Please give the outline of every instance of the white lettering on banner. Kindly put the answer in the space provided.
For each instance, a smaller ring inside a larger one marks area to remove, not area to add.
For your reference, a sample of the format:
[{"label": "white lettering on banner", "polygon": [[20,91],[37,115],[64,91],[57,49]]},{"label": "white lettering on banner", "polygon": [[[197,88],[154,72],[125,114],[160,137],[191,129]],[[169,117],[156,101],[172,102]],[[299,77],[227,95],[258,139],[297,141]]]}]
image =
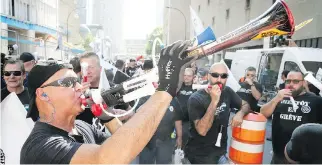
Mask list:
[{"label": "white lettering on banner", "polygon": [[288,120],[297,121],[301,121],[302,117],[303,116],[298,116],[290,114],[280,114],[280,119]]},{"label": "white lettering on banner", "polygon": [[260,24],[260,23],[259,19],[258,21],[253,22],[249,24],[247,24],[243,27],[241,27],[237,29],[236,30],[229,33],[219,38],[218,37],[218,42],[223,42],[228,40],[236,36],[240,36],[238,35],[242,34],[248,30],[254,27],[255,27]]}]

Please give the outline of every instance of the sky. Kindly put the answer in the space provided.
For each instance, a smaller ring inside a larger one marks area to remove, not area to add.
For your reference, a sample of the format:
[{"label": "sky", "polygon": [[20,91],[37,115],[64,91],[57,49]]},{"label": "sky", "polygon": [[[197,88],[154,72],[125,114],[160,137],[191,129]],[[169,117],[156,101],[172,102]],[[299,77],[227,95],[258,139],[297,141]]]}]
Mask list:
[{"label": "sky", "polygon": [[[157,12],[162,12],[163,6],[163,4],[159,3],[164,0],[124,0],[124,15],[123,24],[124,38],[127,39],[145,39],[147,35],[147,34],[151,33],[154,28],[158,26],[157,23],[161,21],[157,21]],[[157,8],[157,4],[161,4],[158,6]]]}]

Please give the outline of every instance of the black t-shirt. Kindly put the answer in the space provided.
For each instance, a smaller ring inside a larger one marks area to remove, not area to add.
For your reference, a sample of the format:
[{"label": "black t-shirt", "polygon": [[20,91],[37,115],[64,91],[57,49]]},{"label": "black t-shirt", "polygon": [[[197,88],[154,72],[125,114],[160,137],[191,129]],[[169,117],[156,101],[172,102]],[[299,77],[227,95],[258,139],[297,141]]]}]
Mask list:
[{"label": "black t-shirt", "polygon": [[183,82],[183,84],[177,95],[177,98],[180,104],[181,108],[182,111],[176,111],[177,115],[175,116],[177,117],[176,120],[180,120],[184,122],[185,122],[189,121],[188,108],[187,106],[189,97],[195,92],[197,91],[192,89],[192,85],[190,85],[186,86]]},{"label": "black t-shirt", "polygon": [[[240,97],[240,98],[248,103],[253,111],[259,112],[260,108],[257,104],[258,102],[254,97],[252,94],[251,90],[251,86],[248,84],[244,82],[242,83],[240,83],[241,88],[236,92]],[[255,82],[254,83],[255,87],[261,94],[263,90],[261,85]]]},{"label": "black t-shirt", "polygon": [[290,139],[293,131],[302,124],[309,123],[322,123],[322,98],[310,93],[306,93],[302,95],[294,98],[295,101],[299,107],[296,111],[292,108],[292,104],[288,97],[283,99],[276,107],[273,114],[274,116],[272,122],[272,143],[274,154],[281,155],[279,156],[284,156],[284,150],[285,146]]},{"label": "black t-shirt", "polygon": [[[168,109],[167,110],[158,127],[154,135],[150,141],[151,142],[156,140],[157,139],[163,140],[167,140],[171,138],[171,134],[172,134],[175,128],[175,115],[177,114],[174,112],[178,110],[181,111],[179,103],[180,102],[176,99],[178,98],[173,98]],[[150,97],[151,96],[147,96],[142,98],[141,98],[138,104],[136,109],[138,110],[142,104],[143,105]]]},{"label": "black t-shirt", "polygon": [[133,67],[128,67],[126,70],[126,74],[131,77],[134,75],[137,69],[136,67],[132,68]]},{"label": "black t-shirt", "polygon": [[126,74],[125,73],[118,70],[117,70],[114,77],[113,82],[116,84],[120,84],[128,80],[130,77]]},{"label": "black t-shirt", "polygon": [[20,161],[21,164],[69,164],[73,156],[78,149],[83,143],[88,144],[100,144],[104,142],[108,137],[105,133],[97,130],[90,125],[82,121],[76,120],[75,123],[75,127],[79,135],[71,135],[67,132],[63,130],[43,122],[36,122],[34,127],[31,133],[24,144],[21,150]]},{"label": "black t-shirt", "polygon": [[201,151],[205,153],[204,147],[208,147],[210,146],[215,147],[216,140],[222,126],[222,134],[221,145],[220,149],[226,150],[227,146],[227,129],[229,120],[230,110],[231,108],[235,108],[240,109],[242,102],[241,98],[229,87],[225,87],[221,95],[216,111],[217,114],[211,127],[205,136],[201,136],[197,131],[194,124],[194,120],[200,120],[205,114],[208,108],[211,101],[211,96],[204,90],[200,90],[191,95],[188,102],[188,109],[190,121],[190,133],[191,135],[188,141],[187,147],[191,148],[197,148]]},{"label": "black t-shirt", "polygon": [[[17,94],[17,95],[19,99],[23,105],[29,105],[29,100],[30,100],[28,92],[28,89],[25,87],[23,92],[19,94]],[[8,91],[7,87],[6,87],[2,89],[1,92],[1,103],[11,92]]]}]

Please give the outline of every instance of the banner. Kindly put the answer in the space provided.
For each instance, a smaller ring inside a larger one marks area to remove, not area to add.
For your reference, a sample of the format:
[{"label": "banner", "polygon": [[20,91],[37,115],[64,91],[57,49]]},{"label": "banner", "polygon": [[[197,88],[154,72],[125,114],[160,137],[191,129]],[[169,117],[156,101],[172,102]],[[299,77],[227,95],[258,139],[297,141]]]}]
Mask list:
[{"label": "banner", "polygon": [[204,28],[201,20],[196,13],[192,8],[190,5],[190,13],[193,26],[194,30],[194,36],[198,36],[200,34],[204,31]]},{"label": "banner", "polygon": [[34,123],[30,118],[26,119],[27,112],[17,96],[13,91],[12,93],[3,100],[1,104],[1,145],[0,147],[3,151],[5,155],[6,160],[5,160],[7,164],[20,164],[20,155],[21,149],[25,141],[29,135],[34,125]]},{"label": "banner", "polygon": [[234,77],[232,73],[229,69],[227,65],[226,64],[222,58],[220,62],[221,63],[223,63],[226,67],[228,71],[228,76],[229,74],[226,84],[226,86],[228,86],[234,90],[236,93],[241,87],[238,82]]}]

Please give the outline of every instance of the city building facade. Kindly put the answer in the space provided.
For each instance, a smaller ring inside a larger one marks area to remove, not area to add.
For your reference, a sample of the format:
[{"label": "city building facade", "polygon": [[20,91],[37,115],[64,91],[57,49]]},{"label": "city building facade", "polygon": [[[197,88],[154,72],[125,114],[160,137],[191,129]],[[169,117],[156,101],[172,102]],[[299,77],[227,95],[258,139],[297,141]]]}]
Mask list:
[{"label": "city building facade", "polygon": [[[66,60],[66,54],[73,53],[79,53],[83,50],[76,49],[70,44],[66,43],[66,30],[64,26],[60,26],[60,23],[63,23],[69,13],[65,13],[73,9],[76,4],[70,2],[66,0],[2,0],[0,8],[1,10],[1,52],[14,58],[18,57],[23,52],[29,52],[34,54],[39,59],[44,59],[53,58],[57,60]],[[71,22],[75,22],[72,17]],[[72,27],[73,32],[76,28]]]},{"label": "city building facade", "polygon": [[[191,0],[191,6],[196,12],[202,21],[205,27],[210,26],[213,30],[217,38],[224,35],[244,25],[262,14],[274,4],[275,0]],[[313,17],[313,21],[302,29],[296,32],[293,37],[298,46],[305,47],[322,48],[322,32],[319,27],[322,25],[322,11],[319,6],[322,6],[322,1],[318,0],[286,0],[285,2],[287,3],[293,14],[295,20],[295,24],[298,24]],[[217,53],[214,57],[214,61],[219,61],[226,51],[235,51],[241,49],[248,49],[263,48],[263,40],[258,40],[256,41],[250,41],[225,50]],[[193,38],[193,28],[190,31],[190,38]]]},{"label": "city building facade", "polygon": [[85,18],[88,18],[87,23],[88,24],[101,24],[104,30],[104,35],[108,36],[109,39],[110,37],[111,47],[111,52],[113,53],[117,53],[121,52],[123,40],[123,14],[124,0],[89,0],[89,6],[92,8],[88,10],[93,12],[88,12],[86,13],[90,15]]}]

